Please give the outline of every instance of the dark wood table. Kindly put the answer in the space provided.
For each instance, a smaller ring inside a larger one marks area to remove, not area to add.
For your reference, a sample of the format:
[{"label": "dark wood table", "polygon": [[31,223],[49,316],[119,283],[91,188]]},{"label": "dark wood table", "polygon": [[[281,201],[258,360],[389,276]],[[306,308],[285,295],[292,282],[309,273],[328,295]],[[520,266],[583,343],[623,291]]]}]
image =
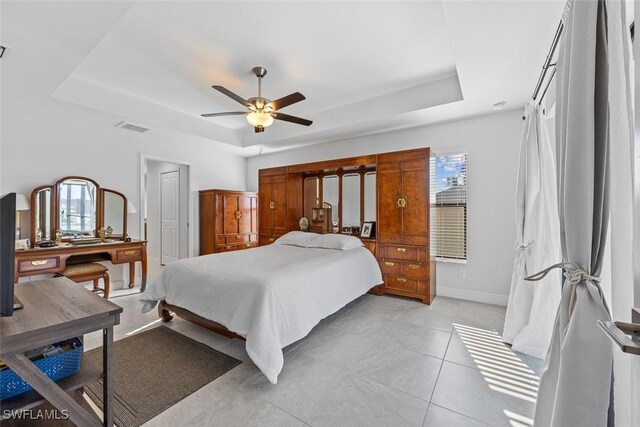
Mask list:
[{"label": "dark wood table", "polygon": [[[13,317],[0,317],[0,358],[17,374],[33,386],[34,390],[11,398],[0,401],[0,411],[26,409],[41,403],[45,399],[57,408],[67,410],[71,421],[80,426],[101,425],[97,420],[68,395],[65,391],[75,390],[103,378],[104,426],[113,426],[113,363],[112,358],[113,336],[113,327],[119,323],[123,309],[117,305],[100,297],[66,278],[61,277],[52,279],[15,284],[15,293],[24,305],[23,309],[14,311]],[[103,367],[101,371],[83,358],[80,372],[54,383],[22,353],[32,349],[95,331],[103,330]]]},{"label": "dark wood table", "polygon": [[50,273],[59,273],[63,272],[67,264],[106,261],[116,264],[129,263],[129,288],[134,287],[135,271],[135,262],[141,262],[142,274],[142,284],[141,289],[143,293],[146,287],[147,271],[147,258],[146,241],[133,240],[129,242],[119,241],[120,242],[75,245],[66,243],[60,246],[45,248],[36,247],[22,250],[16,250],[15,259],[15,277],[13,281],[17,282],[19,277],[29,276]]}]

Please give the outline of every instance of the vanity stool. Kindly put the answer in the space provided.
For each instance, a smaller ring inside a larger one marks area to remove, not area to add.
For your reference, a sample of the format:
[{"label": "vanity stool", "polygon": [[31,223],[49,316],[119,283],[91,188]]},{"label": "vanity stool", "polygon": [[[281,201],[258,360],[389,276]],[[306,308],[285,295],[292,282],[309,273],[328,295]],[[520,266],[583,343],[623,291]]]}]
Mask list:
[{"label": "vanity stool", "polygon": [[[93,292],[97,292],[102,291],[105,299],[109,298],[109,292],[110,280],[108,270],[104,265],[97,263],[86,263],[82,264],[76,264],[68,265],[62,272],[57,274],[56,277],[63,276],[77,283],[89,281],[93,281]],[[98,288],[99,279],[103,278],[104,285],[104,289]]]}]

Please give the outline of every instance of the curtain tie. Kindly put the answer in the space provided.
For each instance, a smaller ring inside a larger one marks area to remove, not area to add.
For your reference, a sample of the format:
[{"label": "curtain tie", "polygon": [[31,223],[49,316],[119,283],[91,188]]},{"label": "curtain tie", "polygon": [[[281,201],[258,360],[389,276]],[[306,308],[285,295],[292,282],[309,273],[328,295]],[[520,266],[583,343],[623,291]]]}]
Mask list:
[{"label": "curtain tie", "polygon": [[578,265],[573,263],[564,262],[555,264],[539,272],[524,278],[527,281],[538,281],[542,279],[551,271],[557,268],[560,268],[564,270],[564,276],[567,282],[571,287],[571,294],[569,304],[569,316],[570,318],[576,305],[577,287],[578,285],[586,281],[590,281],[594,283],[598,283],[601,281],[600,277],[593,276],[588,273]]}]

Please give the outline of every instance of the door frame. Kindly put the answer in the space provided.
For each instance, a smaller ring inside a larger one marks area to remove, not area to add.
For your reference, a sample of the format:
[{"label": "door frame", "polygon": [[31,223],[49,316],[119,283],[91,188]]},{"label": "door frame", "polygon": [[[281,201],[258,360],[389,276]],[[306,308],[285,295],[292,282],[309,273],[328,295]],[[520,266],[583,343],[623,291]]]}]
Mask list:
[{"label": "door frame", "polygon": [[[173,163],[186,166],[188,170],[188,181],[187,186],[188,190],[187,203],[187,246],[189,258],[194,256],[195,246],[194,207],[194,166],[192,162],[147,154],[139,152],[139,198],[141,205],[141,212],[146,213],[144,206],[146,199],[145,177],[147,161],[152,161]],[[141,239],[144,239],[144,228],[145,214],[140,215],[140,229]]]}]

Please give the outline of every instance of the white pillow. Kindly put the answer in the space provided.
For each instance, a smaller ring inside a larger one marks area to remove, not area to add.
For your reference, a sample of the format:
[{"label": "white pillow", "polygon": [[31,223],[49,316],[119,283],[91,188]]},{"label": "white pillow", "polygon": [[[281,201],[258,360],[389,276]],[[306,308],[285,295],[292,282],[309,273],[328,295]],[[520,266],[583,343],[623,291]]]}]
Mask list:
[{"label": "white pillow", "polygon": [[364,246],[361,240],[353,236],[338,234],[324,234],[310,241],[307,247],[314,248],[335,249],[344,251],[353,249]]},{"label": "white pillow", "polygon": [[278,245],[289,245],[303,247],[308,247],[309,243],[310,242],[320,236],[319,234],[310,232],[295,231],[291,231],[277,239],[273,244]]}]

